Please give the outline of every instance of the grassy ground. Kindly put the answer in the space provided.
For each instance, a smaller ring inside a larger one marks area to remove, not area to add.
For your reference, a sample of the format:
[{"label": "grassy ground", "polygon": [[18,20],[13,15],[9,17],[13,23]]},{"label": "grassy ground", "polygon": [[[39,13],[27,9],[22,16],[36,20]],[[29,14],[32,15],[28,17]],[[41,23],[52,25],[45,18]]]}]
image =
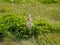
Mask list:
[{"label": "grassy ground", "polygon": [[[12,14],[12,15],[15,14],[25,16],[26,16],[30,14],[32,15],[33,20],[36,20],[45,19],[49,22],[55,24],[59,22],[60,22],[60,4],[44,4],[37,1],[38,2],[33,1],[35,2],[31,2],[27,3],[29,2],[21,3],[14,3],[4,2],[4,0],[0,0],[0,15],[3,16],[1,15]],[[43,34],[45,35],[41,34],[42,35],[38,36],[37,40],[34,38],[26,40],[22,40],[19,42],[14,42],[16,41],[12,42],[12,41],[7,39],[3,41],[1,45],[60,45],[60,35],[56,33],[52,33],[54,34],[50,33],[48,34]]]},{"label": "grassy ground", "polygon": [[[41,17],[46,19],[50,21],[60,21],[60,14],[59,16],[60,12],[60,8],[59,10],[60,6],[59,4],[51,4],[47,5],[39,3],[33,4],[35,3],[30,4],[32,3],[19,4],[13,3],[1,3],[0,6],[0,15],[4,15],[9,13],[12,14],[18,14],[16,15],[21,14],[23,16],[25,16],[31,14],[33,18],[34,19],[38,19],[36,18],[40,19]],[[38,16],[37,17],[37,15],[38,15]]]},{"label": "grassy ground", "polygon": [[31,39],[23,40],[25,39],[18,41],[20,42],[16,41],[12,41],[8,38],[4,38],[6,39],[3,41],[2,45],[60,45],[60,35],[56,33],[53,34],[49,33],[47,34],[42,35],[42,33],[39,37],[38,35],[37,41],[33,36]]}]

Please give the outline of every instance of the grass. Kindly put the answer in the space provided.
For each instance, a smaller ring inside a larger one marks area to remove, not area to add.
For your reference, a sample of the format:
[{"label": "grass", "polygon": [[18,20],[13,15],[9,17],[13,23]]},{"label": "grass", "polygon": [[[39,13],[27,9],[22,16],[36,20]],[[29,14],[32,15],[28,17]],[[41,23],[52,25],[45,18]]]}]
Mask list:
[{"label": "grass", "polygon": [[[40,20],[40,19],[45,19],[45,20],[48,20],[48,22],[52,23],[53,24],[57,25],[58,23],[60,23],[60,4],[57,3],[55,4],[53,2],[52,4],[44,4],[44,0],[43,3],[39,2],[39,0],[37,2],[36,1],[33,1],[31,2],[31,1],[30,2],[28,1],[28,2],[24,1],[22,3],[10,3],[9,1],[5,2],[4,0],[0,0],[0,16],[6,15],[6,14],[17,14],[17,15],[22,15],[23,19],[24,17],[23,16],[26,16],[30,14],[32,15],[33,20]],[[1,45],[60,45],[60,36],[59,33],[48,33],[48,34],[44,34],[44,35],[42,34],[40,36],[39,35],[37,39],[33,38],[31,40],[30,39],[24,40],[23,38],[21,41],[17,42],[17,41],[12,41],[12,40],[9,40],[9,38],[5,39],[4,40]],[[18,1],[17,1],[18,2]],[[59,1],[58,2],[59,2]],[[29,3],[28,2],[29,2]]]},{"label": "grass", "polygon": [[60,35],[56,33],[51,33],[53,34],[50,33],[46,34],[45,32],[44,36],[42,33],[40,36],[38,36],[37,40],[33,37],[30,39],[25,40],[23,39],[18,42],[19,41],[13,41],[8,38],[5,39],[2,43],[2,45],[9,45],[7,44],[12,45],[60,45]]},{"label": "grass", "polygon": [[42,35],[38,37],[38,39],[39,45],[43,45],[41,44],[46,45],[59,45],[60,40],[59,42],[60,39],[59,36],[60,38],[59,34],[55,33],[51,34],[51,33],[43,35]]},{"label": "grass", "polygon": [[[0,4],[1,9],[0,10],[1,11],[0,15],[4,15],[9,13],[12,14],[18,14],[16,15],[21,14],[22,16],[25,15],[26,16],[30,14],[32,15],[33,19],[39,18],[40,20],[40,16],[41,17],[48,20],[48,19],[51,20],[56,21],[60,21],[60,14],[59,16],[60,12],[59,14],[60,10],[59,8],[60,8],[59,4],[51,4],[47,5],[40,3],[35,3],[37,4],[34,3],[30,4],[32,3],[28,3],[22,4],[24,3],[20,4],[12,3],[14,4],[10,3],[2,3],[4,4]],[[37,17],[37,15],[38,15],[38,16]],[[46,18],[46,16],[47,16],[47,17]]]}]

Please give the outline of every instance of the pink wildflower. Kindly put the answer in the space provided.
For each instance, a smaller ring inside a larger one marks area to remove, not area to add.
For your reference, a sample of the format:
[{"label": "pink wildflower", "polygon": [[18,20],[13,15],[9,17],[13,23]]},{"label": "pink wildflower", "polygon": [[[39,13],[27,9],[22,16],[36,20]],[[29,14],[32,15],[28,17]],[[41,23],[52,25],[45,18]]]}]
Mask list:
[{"label": "pink wildflower", "polygon": [[32,20],[31,15],[28,15],[27,20],[27,25],[28,29],[31,29],[32,27]]}]

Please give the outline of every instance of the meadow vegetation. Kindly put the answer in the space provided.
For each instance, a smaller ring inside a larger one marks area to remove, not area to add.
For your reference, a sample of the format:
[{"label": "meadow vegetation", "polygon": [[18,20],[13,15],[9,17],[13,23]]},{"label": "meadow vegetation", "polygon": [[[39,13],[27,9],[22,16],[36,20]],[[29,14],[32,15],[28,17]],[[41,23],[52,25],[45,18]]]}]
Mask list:
[{"label": "meadow vegetation", "polygon": [[[60,45],[60,34],[59,36],[60,32],[60,0],[0,0],[0,37],[1,45]],[[32,21],[33,25],[31,29],[30,31],[26,26],[27,20],[26,22],[27,17],[30,13],[32,15],[33,23]]]}]

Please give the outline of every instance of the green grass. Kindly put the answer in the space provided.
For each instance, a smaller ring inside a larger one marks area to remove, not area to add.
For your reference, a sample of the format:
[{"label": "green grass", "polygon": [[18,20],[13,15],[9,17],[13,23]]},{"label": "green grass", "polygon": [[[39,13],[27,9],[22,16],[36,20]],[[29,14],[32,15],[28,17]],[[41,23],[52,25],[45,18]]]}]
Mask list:
[{"label": "green grass", "polygon": [[5,38],[3,42],[2,41],[2,45],[9,45],[7,44],[12,45],[43,45],[41,44],[46,45],[60,45],[60,35],[56,33],[51,33],[53,34],[49,33],[47,34],[46,32],[44,35],[42,34],[39,36],[38,36],[37,40],[33,37],[30,39],[25,40],[23,39],[18,42],[19,41],[13,41],[8,38]]},{"label": "green grass", "polygon": [[[0,17],[6,15],[11,14],[12,15],[16,14],[17,15],[21,15],[24,20],[24,17],[22,16],[26,16],[27,17],[30,13],[32,16],[33,20],[35,20],[39,21],[41,19],[47,20],[47,22],[56,26],[55,28],[54,26],[55,29],[58,28],[56,29],[60,31],[60,1],[59,0],[53,1],[55,0],[30,0],[32,1],[24,0],[15,0],[13,3],[9,0],[5,1],[7,0],[0,0]],[[41,44],[46,45],[60,45],[60,34],[59,36],[60,33],[56,33],[56,30],[54,33],[50,33],[46,34],[48,33],[43,33],[38,36],[37,39],[33,38],[31,40],[29,39],[26,40],[22,39],[21,41],[17,42],[10,40],[8,40],[8,38],[2,42],[2,45],[9,45],[7,44],[12,45],[18,45],[16,44],[23,45],[43,45]],[[2,26],[2,28],[3,28],[3,27]],[[3,36],[2,35],[2,37],[3,37]],[[10,43],[9,44],[9,42],[10,42]]]},{"label": "green grass", "polygon": [[[0,15],[4,15],[9,13],[10,14],[19,14],[20,16],[20,13],[23,17],[23,15],[26,16],[30,14],[32,15],[33,19],[35,19],[39,18],[40,20],[40,16],[41,17],[50,21],[56,21],[54,20],[59,21],[60,21],[60,12],[59,14],[60,10],[59,8],[60,8],[59,4],[51,4],[47,5],[40,3],[28,3],[22,4],[24,3],[19,4],[13,3],[14,4],[10,3],[2,3],[4,4],[0,4],[0,8],[1,6],[0,11],[1,12]],[[38,16],[37,17],[37,15],[38,15]],[[46,16],[47,16],[47,17],[46,18]]]}]

